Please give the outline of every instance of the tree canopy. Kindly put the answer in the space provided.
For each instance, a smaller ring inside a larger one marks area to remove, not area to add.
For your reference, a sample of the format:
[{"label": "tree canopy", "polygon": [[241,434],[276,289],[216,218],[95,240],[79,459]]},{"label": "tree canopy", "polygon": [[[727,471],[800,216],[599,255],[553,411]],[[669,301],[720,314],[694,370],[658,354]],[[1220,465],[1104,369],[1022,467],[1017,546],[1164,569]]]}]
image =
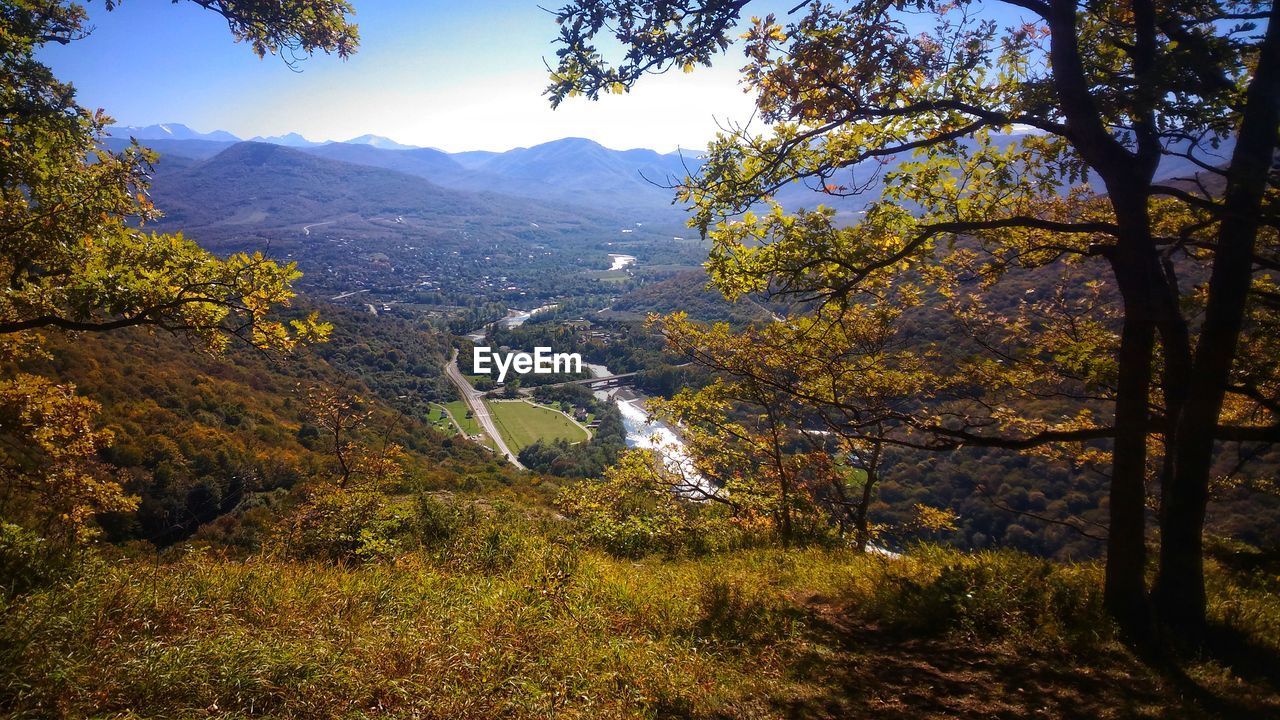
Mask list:
[{"label": "tree canopy", "polygon": [[[845,431],[874,426],[879,441],[929,448],[990,445],[1099,461],[1110,477],[1107,596],[1112,611],[1134,634],[1149,635],[1145,565],[1147,486],[1158,481],[1161,543],[1154,608],[1166,625],[1196,637],[1205,617],[1201,539],[1213,457],[1225,441],[1280,441],[1274,352],[1280,184],[1275,163],[1280,110],[1280,31],[1271,2],[1102,2],[1071,0],[814,2],[795,6],[785,18],[744,16],[749,2],[579,2],[559,9],[560,45],[547,94],[554,106],[569,96],[624,92],[648,73],[709,64],[738,38],[746,56],[741,82],[755,96],[757,125],[730,125],[711,144],[700,172],[677,185],[678,198],[692,205],[691,223],[714,242],[707,266],[714,285],[731,297],[757,292],[796,300],[797,315],[768,330],[778,341],[735,343],[677,320],[666,325],[670,336],[737,382],[772,381],[820,416],[840,416]],[[906,318],[928,315],[953,330],[943,337],[907,338],[900,323],[888,326],[891,344],[911,352],[869,370],[859,349],[887,331],[858,325],[858,318],[903,311]],[[864,215],[850,224],[819,204],[822,198],[872,194]],[[815,190],[815,209],[780,208],[772,196],[794,182]],[[906,395],[863,394],[868,381],[909,376]],[[600,45],[623,47],[619,58],[607,57]],[[761,361],[762,353],[778,352],[790,360]]]},{"label": "tree canopy", "polygon": [[[272,315],[294,297],[293,283],[301,276],[293,263],[281,265],[258,253],[216,257],[181,235],[149,232],[145,226],[160,215],[146,194],[154,154],[134,142],[118,154],[102,147],[110,116],[78,104],[73,86],[58,79],[35,55],[44,44],[76,42],[89,34],[88,13],[80,3],[48,0],[17,0],[0,6],[0,109],[0,333],[0,355],[9,369],[0,378],[0,431],[10,449],[0,451],[5,515],[41,510],[37,491],[60,499],[51,518],[79,531],[97,511],[117,509],[126,504],[118,486],[93,459],[110,435],[92,430],[93,402],[74,396],[74,389],[11,368],[23,358],[40,352],[41,331],[100,332],[138,326],[188,335],[209,350],[220,351],[236,339],[266,351],[288,351],[301,343],[323,339],[331,328],[314,316],[285,322]],[[302,54],[319,51],[347,57],[359,41],[348,3],[334,0],[193,0],[197,5],[223,15],[235,39],[249,43],[257,55],[284,53],[286,62],[296,62]],[[108,0],[108,12],[120,3]]]}]

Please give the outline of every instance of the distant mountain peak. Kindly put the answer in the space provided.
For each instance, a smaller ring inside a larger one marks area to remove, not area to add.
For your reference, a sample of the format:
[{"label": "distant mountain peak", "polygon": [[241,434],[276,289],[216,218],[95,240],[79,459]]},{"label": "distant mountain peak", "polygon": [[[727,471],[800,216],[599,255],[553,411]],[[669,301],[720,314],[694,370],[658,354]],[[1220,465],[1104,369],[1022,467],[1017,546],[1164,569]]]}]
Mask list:
[{"label": "distant mountain peak", "polygon": [[539,146],[550,146],[554,145],[595,147],[604,148],[600,143],[589,138],[572,136],[541,143]]},{"label": "distant mountain peak", "polygon": [[321,142],[317,142],[309,140],[297,132],[290,132],[286,134],[278,136],[256,136],[250,139],[251,142],[255,142],[282,145],[290,147],[313,147],[325,144]]},{"label": "distant mountain peak", "polygon": [[400,150],[419,149],[419,146],[403,144],[386,137],[373,134],[365,134],[345,141],[346,144],[355,144],[368,145],[379,149],[396,150]]},{"label": "distant mountain peak", "polygon": [[196,131],[181,123],[161,123],[145,126],[111,126],[106,129],[114,137],[131,137],[141,140],[206,140],[224,142],[236,142],[241,139],[227,131],[217,130],[207,133]]}]

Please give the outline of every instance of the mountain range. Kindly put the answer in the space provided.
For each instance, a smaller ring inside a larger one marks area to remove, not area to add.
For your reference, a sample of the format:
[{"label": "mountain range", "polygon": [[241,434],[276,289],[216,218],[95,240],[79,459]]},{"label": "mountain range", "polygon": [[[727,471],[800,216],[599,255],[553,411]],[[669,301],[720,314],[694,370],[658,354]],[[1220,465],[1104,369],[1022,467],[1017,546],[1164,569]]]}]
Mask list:
[{"label": "mountain range", "polygon": [[[217,130],[206,133],[200,132],[180,123],[162,123],[144,126],[111,126],[107,128],[111,136],[119,138],[131,137],[141,140],[199,140],[235,143],[243,139],[227,131]],[[317,147],[328,143],[309,140],[295,131],[280,136],[257,136],[249,139],[253,141],[295,147]],[[397,150],[412,149],[418,146],[402,144],[385,137],[371,134],[367,134],[344,141],[349,144],[361,144],[380,148]]]},{"label": "mountain range", "polygon": [[681,210],[672,206],[674,192],[669,188],[699,167],[695,156],[677,152],[662,154],[649,149],[613,150],[585,138],[568,138],[500,153],[484,151],[449,153],[437,149],[408,146],[377,135],[363,135],[344,142],[315,143],[296,133],[243,141],[224,131],[200,133],[180,124],[168,123],[143,127],[113,126],[105,146],[118,150],[134,138],[160,154],[159,175],[212,158],[244,142],[286,147],[324,159],[387,170],[424,179],[438,186],[458,191],[494,193],[564,205],[624,212],[637,215],[636,219],[680,220]]},{"label": "mountain range", "polygon": [[[367,134],[342,142],[314,142],[294,132],[274,137],[255,137],[249,142],[286,147],[329,160],[391,171],[424,179],[439,187],[458,191],[491,193],[570,206],[624,213],[636,220],[684,221],[684,209],[675,205],[673,186],[700,169],[701,159],[696,154],[678,151],[664,154],[648,149],[612,150],[586,138],[566,138],[504,152],[472,151],[454,153],[402,144],[385,137]],[[145,126],[115,126],[105,145],[119,150],[133,137],[163,155],[160,173],[211,158],[243,142],[226,131],[201,133],[177,122]],[[842,198],[815,191],[800,182],[781,189],[774,198],[789,210],[821,204],[834,208],[843,220],[850,221],[880,194],[882,177],[904,158],[891,158],[887,168],[872,160],[847,170],[854,183],[867,185],[860,195]],[[1163,178],[1194,176],[1198,168],[1172,154],[1160,166]],[[1219,150],[1226,158],[1233,143],[1227,140]],[[999,137],[996,142],[1014,142],[1018,134]]]},{"label": "mountain range", "polygon": [[[242,142],[288,147],[324,159],[393,171],[424,179],[438,186],[453,190],[489,193],[624,214],[634,220],[664,221],[681,224],[687,216],[684,209],[674,204],[674,186],[699,169],[702,161],[695,153],[679,151],[664,154],[650,149],[613,150],[589,139],[571,137],[502,152],[474,151],[450,153],[436,149],[408,146],[380,136],[363,135],[346,142],[316,143],[296,133],[241,141],[223,130],[202,134],[180,124],[170,123],[141,127],[113,127],[105,145],[117,151],[134,138],[161,155],[160,174],[215,157]],[[822,202],[851,217],[878,194],[871,193],[848,199],[819,194],[798,183],[779,192],[777,199],[789,208],[812,207]]]},{"label": "mountain range", "polygon": [[567,209],[537,201],[449,188],[419,176],[320,156],[308,150],[248,141],[236,143],[204,160],[183,159],[156,174],[149,192],[166,214],[161,223],[189,229],[267,230],[330,222],[349,224],[373,220],[385,224],[398,218],[429,220],[435,229],[477,227],[493,233],[508,228],[550,227],[582,218],[602,223],[607,219],[584,209]]}]

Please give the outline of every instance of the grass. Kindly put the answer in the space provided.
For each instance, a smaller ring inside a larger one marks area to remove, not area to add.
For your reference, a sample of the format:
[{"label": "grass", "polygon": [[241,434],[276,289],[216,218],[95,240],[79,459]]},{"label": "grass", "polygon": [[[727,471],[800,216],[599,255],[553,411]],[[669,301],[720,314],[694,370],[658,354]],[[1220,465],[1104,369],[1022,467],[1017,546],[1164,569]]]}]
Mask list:
[{"label": "grass", "polygon": [[550,441],[563,438],[573,442],[588,440],[588,436],[586,432],[560,412],[521,401],[489,401],[488,405],[495,424],[509,448],[515,453],[539,440]]},{"label": "grass", "polygon": [[453,419],[450,427],[456,428],[469,437],[477,435],[481,436],[480,444],[494,450],[494,445],[491,439],[486,435],[482,434],[482,429],[474,417],[466,417],[470,410],[464,400],[456,400],[443,405],[449,412]]},{"label": "grass", "polygon": [[584,273],[585,276],[602,282],[611,283],[621,283],[629,280],[631,276],[622,271],[599,270],[601,271],[592,271]]},{"label": "grass", "polygon": [[429,403],[430,413],[429,422],[436,429],[451,435],[459,432],[458,426],[446,415],[442,417],[441,412],[444,406],[436,403]]},{"label": "grass", "polygon": [[[1213,717],[1216,713],[1180,684],[1144,666],[1114,640],[1100,609],[1097,565],[1059,566],[1012,553],[965,554],[923,547],[899,561],[841,551],[762,549],[690,559],[623,561],[572,545],[555,532],[531,531],[517,520],[501,517],[466,528],[437,546],[405,552],[393,561],[349,567],[260,556],[233,562],[199,551],[172,553],[165,565],[118,559],[97,563],[77,579],[20,597],[0,612],[0,716],[188,717],[719,718]],[[1250,718],[1280,712],[1274,688],[1236,677],[1219,664],[1204,662],[1187,667],[1187,681],[1225,697]],[[1255,609],[1276,616],[1277,598],[1252,597]]]},{"label": "grass", "polygon": [[480,433],[481,429],[477,421],[472,417],[467,417],[470,411],[465,401],[461,400],[456,400],[445,404],[444,406],[449,412],[460,430],[467,435],[474,435]]}]

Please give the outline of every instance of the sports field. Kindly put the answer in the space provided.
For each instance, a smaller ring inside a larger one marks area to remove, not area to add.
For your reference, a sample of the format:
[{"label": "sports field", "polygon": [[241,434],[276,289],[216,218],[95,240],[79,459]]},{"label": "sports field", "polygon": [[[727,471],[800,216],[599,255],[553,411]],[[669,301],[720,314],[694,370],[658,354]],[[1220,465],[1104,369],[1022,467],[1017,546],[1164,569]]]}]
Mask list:
[{"label": "sports field", "polygon": [[563,438],[572,442],[588,440],[587,432],[559,412],[520,401],[487,401],[494,422],[509,448],[516,453],[540,439],[547,441]]}]

